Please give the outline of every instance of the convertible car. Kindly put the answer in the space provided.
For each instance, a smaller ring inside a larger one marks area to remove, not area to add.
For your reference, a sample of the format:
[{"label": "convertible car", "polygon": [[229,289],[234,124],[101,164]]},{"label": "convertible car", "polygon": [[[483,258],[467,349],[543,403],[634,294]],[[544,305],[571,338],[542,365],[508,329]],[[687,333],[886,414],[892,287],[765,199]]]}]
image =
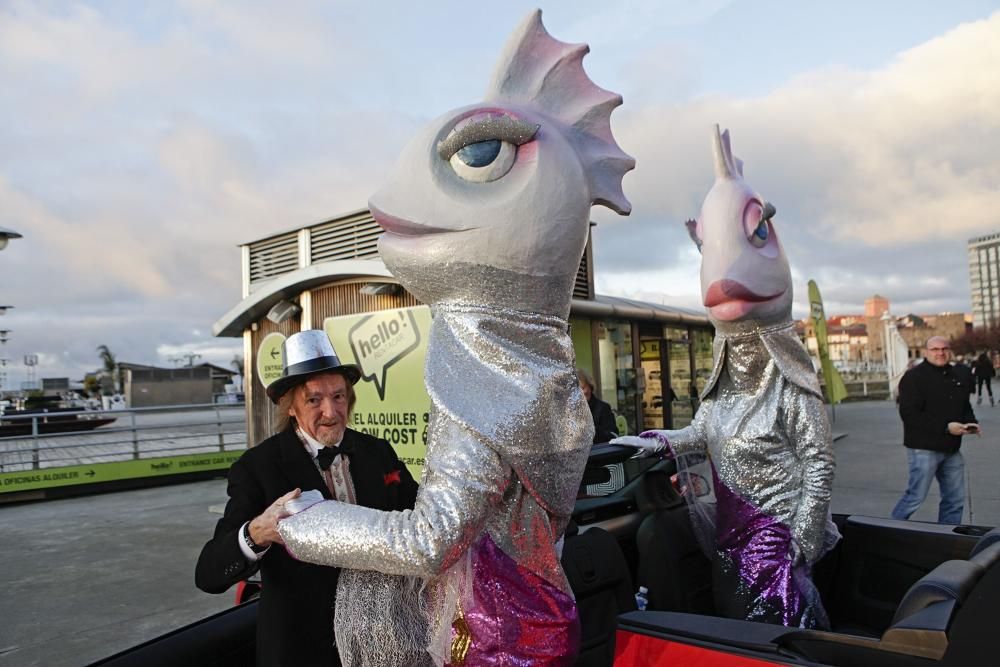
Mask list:
[{"label": "convertible car", "polygon": [[[803,630],[716,617],[711,586],[711,565],[699,548],[690,526],[686,505],[673,484],[673,462],[630,459],[633,449],[599,444],[593,450],[563,553],[563,564],[578,601],[583,639],[578,665],[627,667],[673,665],[737,666],[780,665],[826,665],[868,667],[901,667],[997,664],[999,660],[991,632],[1000,627],[996,617],[1000,593],[1000,530],[976,526],[951,526],[859,516],[834,515],[844,539],[818,564],[814,576],[830,617],[832,631]],[[253,664],[257,604],[252,585],[239,588],[235,607],[95,663],[107,667],[163,667],[184,664],[224,667]],[[648,589],[647,611],[636,611],[634,593],[640,585]]]}]

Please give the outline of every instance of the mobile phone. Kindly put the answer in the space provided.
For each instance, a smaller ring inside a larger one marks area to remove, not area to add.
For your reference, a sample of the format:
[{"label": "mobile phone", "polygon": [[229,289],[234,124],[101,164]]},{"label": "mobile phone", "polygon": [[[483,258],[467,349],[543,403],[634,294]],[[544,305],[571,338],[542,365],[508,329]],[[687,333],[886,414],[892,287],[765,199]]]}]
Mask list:
[{"label": "mobile phone", "polygon": [[964,425],[966,432],[971,433],[977,433],[979,430],[979,425],[975,423],[970,423]]}]

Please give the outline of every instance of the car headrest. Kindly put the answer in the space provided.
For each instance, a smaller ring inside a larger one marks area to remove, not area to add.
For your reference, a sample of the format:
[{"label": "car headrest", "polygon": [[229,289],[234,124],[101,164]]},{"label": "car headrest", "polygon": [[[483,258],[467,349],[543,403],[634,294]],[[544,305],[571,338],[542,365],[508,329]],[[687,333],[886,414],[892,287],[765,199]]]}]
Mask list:
[{"label": "car headrest", "polygon": [[975,557],[980,553],[989,547],[1000,542],[1000,528],[993,528],[979,538],[969,557],[971,559]]},{"label": "car headrest", "polygon": [[981,566],[987,570],[1000,560],[1000,536],[984,545],[982,539],[977,544],[970,555],[969,560]]},{"label": "car headrest", "polygon": [[942,563],[911,586],[900,603],[892,620],[892,625],[935,603],[950,600],[960,604],[964,601],[984,573],[984,568],[975,562],[963,560],[950,560]]},{"label": "car headrest", "polygon": [[636,488],[634,497],[639,511],[641,515],[647,515],[663,509],[667,509],[677,506],[682,500],[676,492],[670,479],[671,475],[665,470],[655,469],[645,472]]}]

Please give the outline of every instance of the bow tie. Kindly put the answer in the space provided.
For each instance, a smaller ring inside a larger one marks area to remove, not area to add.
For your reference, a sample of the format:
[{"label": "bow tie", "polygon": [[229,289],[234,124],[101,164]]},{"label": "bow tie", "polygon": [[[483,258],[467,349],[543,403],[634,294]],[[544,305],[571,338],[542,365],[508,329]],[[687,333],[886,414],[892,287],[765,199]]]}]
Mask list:
[{"label": "bow tie", "polygon": [[339,446],[327,446],[320,449],[316,457],[321,469],[325,470],[329,469],[334,459],[337,455],[350,456],[353,452],[353,447],[347,444]]}]

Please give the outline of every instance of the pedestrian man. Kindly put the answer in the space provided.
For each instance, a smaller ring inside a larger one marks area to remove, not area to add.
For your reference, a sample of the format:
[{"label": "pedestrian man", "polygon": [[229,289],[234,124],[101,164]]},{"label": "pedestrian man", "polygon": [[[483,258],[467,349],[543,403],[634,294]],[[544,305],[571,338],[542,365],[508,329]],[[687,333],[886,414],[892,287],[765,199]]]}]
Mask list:
[{"label": "pedestrian man", "polygon": [[325,498],[386,510],[412,509],[418,486],[388,442],[346,427],[355,402],[354,385],[361,375],[357,366],[341,364],[325,331],[310,330],[291,335],[282,346],[283,375],[267,387],[267,395],[278,406],[276,434],[245,452],[230,468],[228,479],[229,500],[212,538],[203,548],[196,567],[196,585],[205,592],[220,593],[259,570],[263,579],[257,625],[257,665],[331,666],[340,664],[334,640],[333,609],[339,569],[298,562],[283,549],[276,522],[289,514],[283,504],[299,496],[302,490],[317,489]]},{"label": "pedestrian man", "polygon": [[961,524],[964,508],[965,486],[964,460],[959,450],[963,434],[982,435],[969,399],[972,389],[972,373],[964,366],[951,364],[951,349],[948,339],[936,336],[926,341],[925,360],[906,372],[899,383],[899,410],[903,423],[909,470],[909,479],[906,491],[893,510],[892,518],[906,520],[915,512],[926,498],[932,479],[938,479],[941,498],[938,517],[939,524]]}]

